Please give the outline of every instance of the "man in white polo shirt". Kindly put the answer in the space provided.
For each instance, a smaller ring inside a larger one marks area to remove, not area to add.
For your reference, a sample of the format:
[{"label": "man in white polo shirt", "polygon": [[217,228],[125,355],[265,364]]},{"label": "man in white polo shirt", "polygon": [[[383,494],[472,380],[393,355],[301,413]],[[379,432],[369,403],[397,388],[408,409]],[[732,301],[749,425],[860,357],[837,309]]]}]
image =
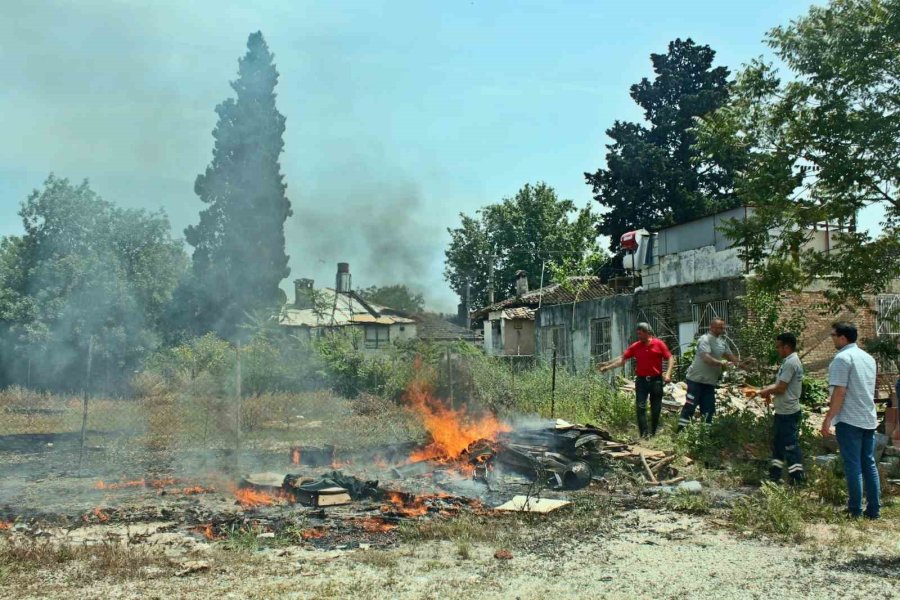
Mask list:
[{"label": "man in white polo shirt", "polygon": [[[838,352],[829,366],[830,405],[821,429],[822,436],[828,436],[833,423],[843,462],[849,497],[848,505],[849,515],[854,518],[862,516],[872,519],[880,518],[880,483],[874,455],[874,437],[877,421],[874,399],[876,376],[876,364],[874,358],[856,346],[857,330],[853,323],[837,322],[832,325],[831,337]],[[864,514],[862,507],[862,496],[864,488],[867,504]]]}]

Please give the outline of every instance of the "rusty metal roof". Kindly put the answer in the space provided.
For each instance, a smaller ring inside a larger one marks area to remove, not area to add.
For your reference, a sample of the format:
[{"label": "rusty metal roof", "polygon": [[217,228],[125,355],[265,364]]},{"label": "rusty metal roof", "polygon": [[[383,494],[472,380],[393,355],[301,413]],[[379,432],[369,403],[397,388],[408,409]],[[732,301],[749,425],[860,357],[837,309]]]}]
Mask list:
[{"label": "rusty metal roof", "polygon": [[617,293],[614,289],[602,283],[599,277],[593,276],[576,276],[569,279],[572,285],[564,287],[558,283],[554,283],[518,296],[508,298],[472,312],[472,318],[482,318],[492,312],[510,308],[525,307],[536,308],[540,305],[552,305],[573,303],[576,299],[576,291],[578,302],[614,295]]},{"label": "rusty metal roof", "polygon": [[535,316],[536,310],[528,307],[515,307],[511,308],[503,309],[502,313],[503,319],[517,319],[534,320]]},{"label": "rusty metal roof", "polygon": [[310,328],[327,327],[337,327],[358,324],[374,324],[387,325],[416,323],[413,319],[389,313],[396,312],[389,308],[361,300],[355,293],[338,293],[332,288],[323,288],[318,290],[321,300],[321,307],[318,311],[312,308],[304,309],[298,309],[291,303],[284,306],[279,317],[279,324],[288,327],[306,327]]}]

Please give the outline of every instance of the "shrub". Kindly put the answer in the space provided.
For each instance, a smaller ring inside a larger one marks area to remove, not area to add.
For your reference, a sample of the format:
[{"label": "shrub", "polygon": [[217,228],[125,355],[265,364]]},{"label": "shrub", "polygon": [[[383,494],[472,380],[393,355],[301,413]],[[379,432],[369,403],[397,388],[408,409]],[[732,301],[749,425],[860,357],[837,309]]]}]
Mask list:
[{"label": "shrub", "polygon": [[739,527],[789,540],[800,541],[804,535],[803,513],[801,509],[802,500],[797,493],[780,485],[769,482],[765,482],[757,493],[749,497],[739,500],[732,509],[732,522]]},{"label": "shrub", "polygon": [[802,382],[802,391],[800,399],[801,405],[813,410],[818,409],[827,404],[829,396],[829,388],[827,380],[811,376],[805,375]]}]

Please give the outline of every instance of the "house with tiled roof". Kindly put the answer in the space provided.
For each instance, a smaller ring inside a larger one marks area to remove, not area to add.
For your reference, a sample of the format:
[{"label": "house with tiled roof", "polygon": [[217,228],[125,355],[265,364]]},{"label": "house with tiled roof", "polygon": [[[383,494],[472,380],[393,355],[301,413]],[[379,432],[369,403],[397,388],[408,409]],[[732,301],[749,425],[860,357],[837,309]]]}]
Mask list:
[{"label": "house with tiled roof", "polygon": [[601,282],[599,277],[591,276],[570,277],[566,285],[553,283],[535,290],[528,290],[527,274],[522,270],[516,273],[516,295],[472,312],[470,318],[475,326],[481,325],[484,332],[484,349],[487,354],[497,356],[532,356],[541,354],[541,348],[538,344],[541,338],[536,323],[536,318],[543,307],[570,304],[576,304],[614,295],[615,291]]}]

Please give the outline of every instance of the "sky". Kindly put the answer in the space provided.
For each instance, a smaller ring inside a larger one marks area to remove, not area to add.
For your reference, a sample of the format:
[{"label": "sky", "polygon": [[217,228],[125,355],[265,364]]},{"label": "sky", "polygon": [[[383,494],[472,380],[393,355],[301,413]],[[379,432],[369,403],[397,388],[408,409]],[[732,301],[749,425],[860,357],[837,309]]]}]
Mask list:
[{"label": "sky", "polygon": [[[627,94],[630,85],[652,75],[649,54],[664,52],[670,39],[690,37],[717,50],[717,63],[732,69],[768,51],[762,41],[766,30],[806,13],[809,1],[761,0],[750,2],[634,0],[630,2],[549,0],[337,1],[94,1],[3,0],[0,12],[0,82],[0,235],[20,234],[19,204],[52,173],[78,182],[85,178],[104,199],[126,206],[165,210],[179,239],[204,206],[193,192],[194,179],[210,163],[217,104],[228,98],[249,33],[262,30],[280,73],[277,107],[287,118],[282,166],[294,212],[285,226],[291,278],[312,277],[318,286],[333,285],[336,262],[350,262],[354,287],[405,283],[424,294],[430,309],[455,313],[457,300],[443,279],[444,250],[459,216],[514,195],[524,183],[544,181],[581,207],[592,201],[583,173],[603,166],[607,129],[617,119],[640,120],[640,111]],[[861,225],[874,224],[878,217],[863,215]]]}]

